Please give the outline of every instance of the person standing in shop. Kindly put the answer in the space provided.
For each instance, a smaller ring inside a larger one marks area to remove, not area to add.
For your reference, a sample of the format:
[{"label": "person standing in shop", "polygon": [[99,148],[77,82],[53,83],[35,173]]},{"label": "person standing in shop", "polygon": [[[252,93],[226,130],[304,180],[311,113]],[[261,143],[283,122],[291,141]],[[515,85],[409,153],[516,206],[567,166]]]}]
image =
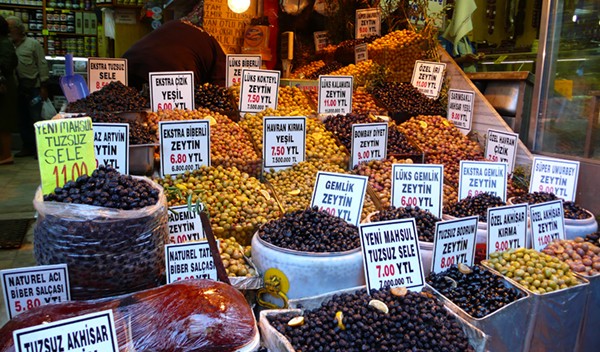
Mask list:
[{"label": "person standing in shop", "polygon": [[15,49],[8,36],[9,32],[8,22],[0,15],[0,109],[1,113],[0,124],[0,165],[14,164],[14,160],[11,151],[11,143],[12,145],[11,133],[17,130],[17,85],[15,77],[15,70],[18,64],[18,60],[16,54]]},{"label": "person standing in shop", "polygon": [[484,55],[475,53],[475,49],[472,43],[468,38],[468,34],[473,30],[473,26],[471,18],[472,14],[477,8],[476,4],[474,0],[456,0],[450,22],[440,39],[443,47],[454,59],[457,64],[462,68],[464,72],[476,72],[476,64],[483,59]]},{"label": "person standing in shop", "polygon": [[36,156],[36,147],[35,134],[33,124],[41,119],[41,112],[43,103],[48,97],[48,92],[46,86],[49,76],[49,70],[42,45],[36,40],[26,36],[25,28],[21,20],[17,17],[13,16],[6,17],[9,27],[9,34],[14,45],[18,59],[17,76],[19,86],[18,93],[18,115],[19,129],[23,144],[21,151],[15,154],[15,157]]}]

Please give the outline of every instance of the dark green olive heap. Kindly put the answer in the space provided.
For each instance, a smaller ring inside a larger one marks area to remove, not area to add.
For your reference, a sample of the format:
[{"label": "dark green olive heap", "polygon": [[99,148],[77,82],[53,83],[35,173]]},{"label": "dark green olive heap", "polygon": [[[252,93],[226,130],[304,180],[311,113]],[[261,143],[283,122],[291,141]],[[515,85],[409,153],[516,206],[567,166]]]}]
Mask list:
[{"label": "dark green olive heap", "polygon": [[340,218],[319,210],[315,207],[288,213],[279,219],[273,220],[263,225],[259,230],[258,234],[261,239],[278,247],[307,252],[318,252],[322,253],[331,252],[341,252],[351,250],[360,247],[360,240],[357,227]]},{"label": "dark green olive heap", "polygon": [[421,115],[445,115],[446,111],[439,101],[429,98],[422,93],[410,83],[392,82],[386,82],[374,88],[372,94],[387,108],[390,113],[404,113],[411,117]]},{"label": "dark green olive heap", "polygon": [[[514,198],[513,203],[516,204],[524,203],[533,204],[537,204],[551,201],[560,199],[552,193],[544,192],[532,192],[519,197]],[[573,219],[577,220],[586,219],[591,216],[581,207],[575,203],[571,201],[563,201],[563,205],[564,215],[565,219]]]},{"label": "dark green olive heap", "polygon": [[524,294],[514,288],[507,286],[499,276],[495,275],[479,266],[475,266],[470,269],[473,271],[467,274],[460,271],[455,264],[447,270],[438,274],[432,273],[426,278],[426,282],[473,317],[477,318],[481,318],[486,316],[524,296]]},{"label": "dark green olive heap", "polygon": [[372,222],[377,222],[390,220],[414,218],[416,223],[418,236],[420,241],[433,242],[435,231],[436,222],[442,221],[441,220],[428,211],[417,207],[412,207],[398,208],[391,206],[390,207],[374,214],[371,219]]},{"label": "dark green olive heap", "polygon": [[500,197],[494,196],[488,193],[482,193],[475,196],[469,196],[459,201],[444,208],[444,213],[457,217],[464,217],[478,215],[480,222],[487,222],[487,209],[490,208],[507,205]]},{"label": "dark green olive heap", "polygon": [[83,204],[111,208],[126,210],[137,209],[156,204],[159,195],[159,191],[147,182],[134,179],[130,176],[121,174],[113,168],[109,166],[100,166],[98,169],[94,170],[91,176],[85,175],[78,177],[76,181],[70,181],[61,187],[55,188],[54,192],[44,196],[44,201],[50,201],[66,203]]},{"label": "dark green olive heap", "polygon": [[235,111],[235,107],[233,105],[232,98],[227,88],[209,83],[205,83],[195,88],[194,99],[196,108],[206,108],[223,114],[223,113]]},{"label": "dark green olive heap", "polygon": [[[355,293],[334,295],[331,300],[323,303],[321,307],[303,312],[303,324],[287,324],[294,315],[280,315],[268,318],[272,325],[290,341],[296,351],[316,351],[347,352],[370,351],[374,352],[409,351],[473,351],[465,334],[456,320],[444,307],[440,302],[426,293],[407,292],[404,296],[393,295],[390,290],[372,291],[370,297],[364,289]],[[375,308],[369,303],[373,300],[377,300],[389,308],[387,313]]]},{"label": "dark green olive heap", "polygon": [[113,81],[99,90],[90,94],[87,97],[68,104],[66,108],[66,112],[80,112],[103,111],[117,112],[128,111],[140,111],[149,107],[149,103],[147,99],[140,95],[135,88],[125,86],[120,81]]}]

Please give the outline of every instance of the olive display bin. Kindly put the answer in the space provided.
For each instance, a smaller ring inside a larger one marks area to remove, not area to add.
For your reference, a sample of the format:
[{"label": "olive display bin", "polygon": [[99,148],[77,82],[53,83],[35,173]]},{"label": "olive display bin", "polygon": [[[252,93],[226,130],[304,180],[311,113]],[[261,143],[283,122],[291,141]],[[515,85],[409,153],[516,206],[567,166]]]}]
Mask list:
[{"label": "olive display bin", "polygon": [[595,275],[593,276],[584,276],[582,277],[589,281],[587,288],[587,299],[584,311],[585,314],[581,328],[580,336],[576,350],[582,352],[598,350],[600,343],[600,334],[598,330],[600,326],[600,275]]}]

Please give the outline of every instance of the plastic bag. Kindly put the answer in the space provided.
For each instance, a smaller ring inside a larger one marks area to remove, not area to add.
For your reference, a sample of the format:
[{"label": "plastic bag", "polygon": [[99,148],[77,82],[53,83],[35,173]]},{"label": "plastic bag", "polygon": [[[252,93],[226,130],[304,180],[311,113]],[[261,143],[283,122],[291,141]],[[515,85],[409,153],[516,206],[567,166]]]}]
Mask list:
[{"label": "plastic bag", "polygon": [[41,116],[44,120],[49,120],[53,118],[57,113],[56,109],[52,103],[49,99],[46,99],[43,103],[42,105]]},{"label": "plastic bag", "polygon": [[[75,301],[58,303],[34,308],[16,316],[0,329],[0,352],[14,351],[12,331],[19,329],[109,309],[113,311],[118,342],[120,351],[255,351],[259,346],[260,340],[253,312],[241,293],[229,285],[211,280],[185,280],[160,287],[122,296],[92,301]],[[66,346],[66,337],[62,341]]]},{"label": "plastic bag", "polygon": [[162,283],[165,269],[164,256],[164,245],[168,243],[167,212],[167,203],[162,187],[147,178],[133,177],[149,183],[160,191],[158,202],[154,205],[135,210],[123,210],[78,204],[54,202],[44,202],[41,187],[37,190],[33,204],[39,214],[34,227],[34,254],[38,265],[66,263],[68,267],[72,299],[87,299],[107,297],[155,287]]}]

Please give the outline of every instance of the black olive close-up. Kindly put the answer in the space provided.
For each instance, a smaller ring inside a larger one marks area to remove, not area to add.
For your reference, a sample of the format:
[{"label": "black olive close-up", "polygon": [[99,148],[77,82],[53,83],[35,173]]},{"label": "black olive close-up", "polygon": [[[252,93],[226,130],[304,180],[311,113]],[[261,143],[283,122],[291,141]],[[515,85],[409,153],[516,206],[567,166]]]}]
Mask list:
[{"label": "black olive close-up", "polygon": [[413,207],[397,208],[390,206],[389,208],[379,211],[372,216],[371,221],[374,222],[401,219],[414,218],[416,223],[418,236],[420,241],[433,242],[435,231],[436,222],[442,221],[440,219],[427,210],[421,209],[418,207]]},{"label": "black olive close-up", "polygon": [[147,99],[140,95],[135,88],[129,87],[124,85],[119,81],[113,81],[99,90],[90,94],[85,98],[69,103],[66,108],[66,112],[80,112],[103,111],[115,112],[132,111],[140,111],[149,107],[149,103]]},{"label": "black olive close-up", "polygon": [[444,213],[457,217],[464,217],[478,215],[480,222],[487,222],[487,209],[507,205],[500,197],[492,195],[488,193],[482,193],[475,196],[469,196],[453,204],[444,207]]},{"label": "black olive close-up", "polygon": [[[552,193],[544,192],[532,192],[519,197],[514,198],[513,203],[517,204],[521,203],[536,204],[547,202],[560,199]],[[584,209],[575,203],[571,201],[564,201],[563,204],[564,215],[565,219],[581,220],[589,218],[591,215],[587,213]]]}]

